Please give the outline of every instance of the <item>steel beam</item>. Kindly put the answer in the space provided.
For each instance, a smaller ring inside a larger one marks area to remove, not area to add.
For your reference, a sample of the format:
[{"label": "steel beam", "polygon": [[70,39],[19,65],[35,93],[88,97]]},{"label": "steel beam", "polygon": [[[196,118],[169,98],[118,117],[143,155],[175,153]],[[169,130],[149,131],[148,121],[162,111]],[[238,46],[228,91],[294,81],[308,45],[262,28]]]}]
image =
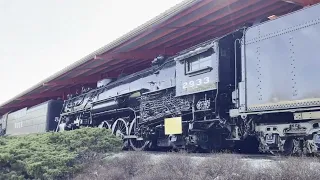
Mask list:
[{"label": "steel beam", "polygon": [[144,49],[136,50],[123,52],[111,53],[106,53],[95,58],[98,60],[113,59],[152,59],[161,54],[164,55],[171,55],[175,53],[181,49],[175,48],[168,49],[162,48],[148,48]]},{"label": "steel beam", "polygon": [[137,62],[138,60],[136,60],[130,59],[132,60],[119,61],[121,62],[117,61],[119,63],[113,64],[105,64],[96,69],[95,70],[94,72],[90,72],[87,74],[85,75],[89,75],[98,74],[96,73],[104,74],[106,73],[108,77],[114,77],[115,74],[110,71],[118,70],[120,68],[128,68],[127,64],[128,65],[132,63],[138,63],[143,60],[139,60],[140,61],[138,62]]},{"label": "steel beam", "polygon": [[[184,21],[177,26],[181,27],[184,27],[192,23],[209,15],[217,11],[226,7],[231,6],[229,5],[239,0],[229,0],[227,1],[223,1],[218,4],[216,4],[210,11],[206,11],[198,12],[200,13],[196,16],[194,16],[188,20]],[[145,41],[141,44],[134,47],[133,49],[137,49],[144,46],[149,43],[159,39],[177,30],[175,29],[169,29],[163,33],[155,36]],[[256,1],[258,0],[253,0]]]},{"label": "steel beam", "polygon": [[96,82],[100,79],[103,78],[99,75],[93,75],[95,76],[80,77],[74,78],[63,80],[59,80],[53,81],[46,83],[43,84],[43,86],[47,86],[51,87],[58,86],[62,86],[75,84],[79,84],[83,83],[83,84]]},{"label": "steel beam", "polygon": [[[224,12],[226,13],[222,13],[212,18],[205,20],[198,20],[202,22],[199,24],[199,28],[195,29],[187,29],[183,31],[180,33],[175,34],[162,39],[159,43],[150,46],[150,48],[152,48],[158,46],[165,46],[165,44],[169,44],[177,40],[182,41],[186,39],[184,38],[190,38],[190,34],[193,38],[195,35],[193,34],[199,34],[206,29],[214,29],[219,28],[222,26],[218,24],[212,25],[208,25],[210,24],[223,19],[229,21],[233,18],[235,18],[234,16],[235,12],[237,12],[241,10],[256,4],[259,8],[261,6],[261,2],[257,4],[258,0],[251,0],[253,1],[233,3],[239,5],[234,8],[230,7],[226,7],[225,9],[229,9]],[[271,4],[276,2],[276,0],[269,0],[264,2],[268,3],[266,4]],[[150,42],[149,44],[146,45],[150,45]]]},{"label": "steel beam", "polygon": [[[212,38],[218,37],[230,32],[234,31],[234,27],[232,26],[228,27],[230,28],[224,28],[220,30],[220,31],[210,35],[208,32],[208,35],[201,36],[196,42],[194,41],[184,42],[187,43],[183,45],[186,45],[188,42],[190,47],[191,46],[194,44],[195,44],[205,41],[209,39],[214,39]],[[281,7],[281,12],[278,13],[281,13],[286,12],[292,9],[292,7],[290,6],[285,6],[284,4],[283,8],[281,5],[280,9]],[[256,19],[252,17],[251,19],[247,19],[246,23],[247,22],[249,21],[253,21]],[[235,26],[240,26],[241,24],[241,22],[237,23],[239,24],[235,24]]]},{"label": "steel beam", "polygon": [[[123,52],[113,53],[106,53],[95,57],[95,61],[101,61],[101,64],[99,64],[93,67],[85,69],[81,69],[81,71],[77,73],[77,76],[80,76],[91,70],[95,71],[93,72],[102,71],[101,66],[103,66],[107,63],[110,63],[111,66],[112,65],[118,63],[115,59],[120,59],[124,61],[128,59],[152,59],[161,54],[170,56],[176,53],[181,50],[182,50],[183,47],[173,47],[169,49],[161,48],[149,49],[145,49],[134,51]],[[65,74],[66,75],[70,74],[72,72]],[[113,63],[110,62],[115,62]]]},{"label": "steel beam", "polygon": [[281,0],[288,3],[290,3],[295,4],[303,6],[309,6],[320,2],[320,0]]},{"label": "steel beam", "polygon": [[149,61],[146,61],[139,63],[132,66],[126,71],[125,72],[129,74],[136,73],[134,72],[140,71],[148,67],[149,65],[150,67],[151,62]]},{"label": "steel beam", "polygon": [[[268,3],[267,6],[262,6],[256,9],[249,9],[240,13],[236,15],[236,19],[233,20],[234,23],[232,23],[227,21],[223,24],[218,25],[223,28],[221,28],[217,29],[213,27],[209,28],[204,28],[203,31],[199,32],[192,32],[192,35],[188,36],[190,40],[185,41],[179,40],[175,41],[172,45],[173,46],[181,45],[182,46],[186,46],[186,44],[189,44],[195,41],[195,39],[201,39],[206,36],[213,35],[218,32],[223,31],[227,34],[226,30],[231,28],[235,29],[240,27],[242,24],[247,23],[252,19],[261,18],[262,15],[266,15],[268,13],[273,13],[277,10],[281,9],[282,8],[291,8],[293,7],[289,5],[284,3],[275,3],[277,4]],[[252,18],[251,14],[255,14],[254,18],[253,16]],[[217,37],[219,36],[214,36]]]},{"label": "steel beam", "polygon": [[[131,60],[121,60],[123,61],[118,60],[110,61],[106,63],[101,64],[101,65],[96,67],[93,71],[84,71],[80,72],[81,76],[90,76],[98,73],[102,75],[104,74],[108,77],[114,77],[114,74],[107,74],[106,73],[115,68],[124,67],[131,62],[132,62],[136,61],[133,59],[129,59]],[[102,72],[103,70],[103,74]],[[77,76],[79,76],[78,74]]]},{"label": "steel beam", "polygon": [[119,75],[121,72],[131,74],[136,72],[145,68],[146,66],[151,64],[151,62],[147,60],[146,60],[144,61],[143,61],[136,63],[129,67],[123,69],[117,68],[119,69],[112,69],[112,71],[110,73]]},{"label": "steel beam", "polygon": [[[155,57],[156,55],[161,54],[173,54],[171,53],[175,50],[174,49],[170,50],[167,52],[166,51],[163,47],[162,49],[157,48],[159,49],[148,50],[150,49],[135,51],[124,52],[112,53],[107,53],[97,56],[96,55],[93,59],[93,61],[99,61],[108,62],[112,60],[114,61],[118,59],[124,60],[131,59],[151,59]],[[81,72],[89,70],[95,69],[101,65],[102,64],[100,64],[93,67],[87,68],[86,67],[78,68],[77,68],[72,71],[81,71]]]},{"label": "steel beam", "polygon": [[[184,49],[186,47],[182,46],[178,46],[180,47],[173,47],[168,49],[162,48],[149,49],[127,52],[129,55],[130,53],[134,54],[137,58],[138,54],[148,53],[152,53],[153,55],[148,58],[138,59],[141,60],[145,60],[150,59],[150,60],[161,54],[163,55],[170,56],[171,56]],[[100,64],[94,68],[94,72],[98,72],[104,70],[105,70],[105,66],[107,63],[111,63],[108,66],[111,68],[109,69],[113,68],[112,65],[125,62],[129,60],[128,59],[124,59],[121,61],[106,61],[102,64]],[[105,55],[103,55],[96,58],[101,60],[109,58],[107,54]],[[117,57],[117,58],[126,56],[124,52],[121,54],[124,56],[111,56],[113,57]],[[87,70],[80,73],[78,74],[83,74],[89,71]],[[115,63],[112,63],[113,62]]]},{"label": "steel beam", "polygon": [[42,92],[34,94],[23,96],[19,98],[17,98],[17,100],[21,100],[34,99],[42,98],[51,97],[62,97],[65,91],[51,91],[49,90],[45,92]]},{"label": "steel beam", "polygon": [[44,99],[37,99],[39,100],[34,100],[30,101],[26,100],[19,102],[15,102],[15,101],[10,104],[3,106],[2,109],[6,109],[6,110],[14,108],[21,108],[30,107],[41,103],[45,101]]},{"label": "steel beam", "polygon": [[153,32],[157,29],[163,28],[177,20],[178,20],[184,17],[202,7],[212,2],[212,0],[202,0],[202,1],[192,6],[184,11],[165,21],[163,24],[150,28],[144,32],[138,35],[130,40],[125,42],[118,47],[122,47],[126,45],[131,45],[129,44],[145,37]]},{"label": "steel beam", "polygon": [[[184,37],[178,37],[178,40],[172,40],[168,42],[167,43],[171,46],[184,45],[180,43],[189,44],[188,40],[186,43],[186,38],[187,38],[192,40],[200,38],[200,36],[208,35],[208,33],[213,34],[225,29],[229,29],[231,27],[235,27],[235,25],[243,24],[245,21],[242,19],[246,17],[244,16],[248,16],[252,17],[251,15],[255,13],[259,13],[258,11],[262,10],[265,11],[271,6],[269,5],[275,5],[275,1],[271,0],[272,1],[265,1],[264,7],[258,4],[252,8],[243,10],[239,13],[229,15],[222,18],[217,22],[216,26],[212,27],[205,27],[200,30],[196,31],[192,31],[187,34],[184,35]],[[230,20],[231,18],[233,18],[231,23]],[[246,7],[240,6],[244,9]],[[257,14],[254,15],[257,16]],[[222,24],[217,24],[220,23]]]}]

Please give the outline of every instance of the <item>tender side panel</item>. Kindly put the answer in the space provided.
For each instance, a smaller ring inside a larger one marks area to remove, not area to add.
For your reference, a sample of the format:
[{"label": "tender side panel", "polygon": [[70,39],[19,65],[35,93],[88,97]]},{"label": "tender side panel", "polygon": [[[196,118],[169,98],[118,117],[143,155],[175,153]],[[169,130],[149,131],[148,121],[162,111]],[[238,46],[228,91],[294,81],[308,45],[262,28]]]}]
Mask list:
[{"label": "tender side panel", "polygon": [[200,47],[194,50],[184,54],[176,58],[176,96],[181,96],[201,92],[216,89],[218,80],[219,79],[218,74],[218,62],[219,50],[216,42],[203,47]]},{"label": "tender side panel", "polygon": [[[320,73],[319,49],[320,45],[320,5],[316,5],[299,11],[262,24],[251,28],[245,33],[244,55],[242,60],[246,65],[246,91],[247,95],[246,104],[247,111],[256,111],[271,110],[303,107],[320,106],[320,84],[318,80]],[[244,100],[241,105],[245,105]]]},{"label": "tender side panel", "polygon": [[46,102],[39,105],[29,108],[30,109],[25,108],[14,112],[9,114],[8,116],[7,123],[7,129],[6,133],[9,135],[19,135],[33,133],[39,133],[46,132],[47,126],[47,118],[48,106],[48,102]]}]

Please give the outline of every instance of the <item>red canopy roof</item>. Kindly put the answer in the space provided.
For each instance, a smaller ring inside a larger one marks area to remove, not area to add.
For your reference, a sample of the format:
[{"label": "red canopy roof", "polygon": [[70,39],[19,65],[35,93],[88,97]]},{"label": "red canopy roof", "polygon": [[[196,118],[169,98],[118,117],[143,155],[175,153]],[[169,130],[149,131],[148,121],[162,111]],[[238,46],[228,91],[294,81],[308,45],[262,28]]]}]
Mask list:
[{"label": "red canopy roof", "polygon": [[68,93],[73,93],[84,85],[93,86],[102,78],[115,77],[122,73],[129,74],[140,70],[150,65],[151,60],[160,54],[167,55],[173,55],[178,52],[189,47],[206,40],[221,36],[242,26],[248,22],[253,22],[257,19],[274,15],[282,15],[295,10],[299,9],[304,6],[320,2],[320,0],[292,0],[288,1],[282,0],[186,0],[161,14],[157,17],[135,29],[122,37],[92,53],[20,94],[0,106],[0,114],[26,107],[32,106],[50,99],[60,97],[64,98]]}]

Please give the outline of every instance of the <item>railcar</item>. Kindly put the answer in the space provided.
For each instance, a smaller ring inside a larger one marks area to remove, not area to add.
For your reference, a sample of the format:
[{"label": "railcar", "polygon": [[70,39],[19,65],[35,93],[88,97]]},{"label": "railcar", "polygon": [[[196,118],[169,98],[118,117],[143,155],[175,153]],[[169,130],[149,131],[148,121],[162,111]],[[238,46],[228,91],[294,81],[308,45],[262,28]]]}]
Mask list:
[{"label": "railcar", "polygon": [[160,56],[155,59],[151,68],[120,78],[114,81],[110,80],[108,84],[67,100],[60,118],[62,129],[72,129],[84,126],[98,126],[110,128],[117,135],[122,137],[128,146],[136,150],[148,148],[166,147],[183,148],[191,150],[201,149],[205,150],[225,148],[229,144],[224,140],[232,138],[230,132],[237,125],[229,120],[228,111],[232,105],[232,99],[231,94],[235,87],[229,86],[235,81],[234,68],[234,54],[233,43],[236,38],[240,38],[241,33],[234,33],[231,35],[203,43],[184,51],[173,57],[166,57]]},{"label": "railcar", "polygon": [[320,4],[316,5],[288,14],[271,21],[265,22],[247,29],[240,40],[241,58],[235,60],[241,62],[241,75],[236,83],[237,87],[233,97],[236,107],[230,110],[230,117],[236,118],[240,116],[243,121],[247,124],[247,134],[252,134],[259,138],[260,146],[260,151],[283,155],[304,154],[313,154],[319,152],[320,134],[319,123],[320,87],[317,81],[320,74],[319,67],[320,67],[319,56],[317,50],[320,41]]},{"label": "railcar", "polygon": [[16,135],[24,135],[34,133],[41,133],[55,130],[57,125],[56,117],[59,117],[63,104],[63,100],[50,100],[31,107],[26,107],[22,109],[12,112],[10,112],[0,117],[0,136],[3,135],[13,136]]},{"label": "railcar", "polygon": [[168,57],[160,55],[153,60],[151,67],[129,75],[125,75],[115,79],[106,79],[99,81],[94,89],[84,89],[80,95],[71,95],[64,102],[58,117],[55,131],[71,130],[87,126],[111,129],[113,133],[123,139],[124,148],[130,148],[135,150],[156,149],[164,148],[185,149],[193,152],[198,150],[207,151],[226,149],[237,150],[248,152],[260,151],[277,155],[306,155],[319,153],[320,143],[320,88],[316,78],[320,75],[317,49],[320,41],[320,4],[316,5],[270,20],[242,28],[218,38],[204,42],[178,53],[174,56]]},{"label": "railcar", "polygon": [[97,126],[110,128],[117,135],[122,137],[126,145],[138,150],[149,148],[166,147],[183,148],[193,151],[198,149],[207,150],[214,150],[224,148],[240,148],[244,150],[252,150],[256,148],[263,152],[269,152],[275,154],[308,154],[317,153],[319,148],[319,104],[319,87],[315,78],[319,76],[319,64],[317,50],[319,39],[320,5],[315,5],[284,16],[227,34],[222,37],[202,43],[194,47],[187,49],[173,57],[159,57],[154,60],[154,65],[149,69],[112,81],[102,87],[87,92],[66,101],[64,109],[60,119],[63,125],[63,129],[71,129],[83,126]]}]

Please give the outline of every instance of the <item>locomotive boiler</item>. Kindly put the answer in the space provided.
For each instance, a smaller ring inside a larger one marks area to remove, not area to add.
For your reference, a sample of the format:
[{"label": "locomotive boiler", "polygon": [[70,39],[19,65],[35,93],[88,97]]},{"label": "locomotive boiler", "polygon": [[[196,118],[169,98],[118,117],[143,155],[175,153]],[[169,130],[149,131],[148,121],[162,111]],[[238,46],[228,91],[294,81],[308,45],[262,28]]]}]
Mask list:
[{"label": "locomotive boiler", "polygon": [[225,139],[233,139],[232,130],[237,128],[237,123],[230,120],[228,111],[232,106],[232,92],[234,88],[235,75],[233,70],[235,69],[233,44],[235,39],[241,37],[241,33],[234,33],[225,37],[205,42],[182,52],[173,57],[158,56],[152,63],[152,67],[110,82],[103,86],[89,91],[66,101],[60,120],[61,129],[72,129],[84,126],[97,126],[110,128],[114,134],[123,138],[126,145],[136,150],[148,148],[159,148],[172,147],[178,149],[182,148],[193,151],[200,149],[207,150],[226,148],[230,145]]}]

